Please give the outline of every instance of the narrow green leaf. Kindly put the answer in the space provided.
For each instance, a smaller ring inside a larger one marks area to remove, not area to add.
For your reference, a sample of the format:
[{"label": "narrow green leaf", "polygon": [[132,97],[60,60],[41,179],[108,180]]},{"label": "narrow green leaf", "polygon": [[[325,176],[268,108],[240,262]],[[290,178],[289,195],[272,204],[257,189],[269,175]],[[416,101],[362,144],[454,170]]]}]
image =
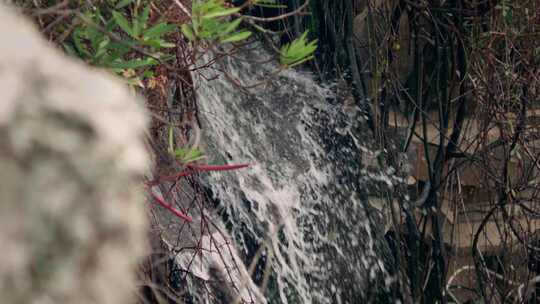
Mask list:
[{"label": "narrow green leaf", "polygon": [[198,148],[193,148],[186,154],[185,158],[195,158],[199,157],[203,155],[202,151]]},{"label": "narrow green leaf", "polygon": [[136,37],[140,37],[142,30],[146,28],[147,26],[146,22],[147,23],[149,16],[150,10],[150,6],[147,5],[143,10],[143,11],[140,15],[136,16],[135,20],[133,22],[133,32]]},{"label": "narrow green leaf", "polygon": [[317,40],[313,40],[308,43],[306,39],[309,31],[305,31],[301,36],[290,43],[283,46],[280,51],[280,60],[281,64],[285,66],[292,67],[303,63],[313,58],[313,54],[317,47]]},{"label": "narrow green leaf", "polygon": [[148,19],[149,21],[150,11],[150,5],[147,5],[143,10],[143,11],[138,20],[141,27],[141,29],[145,29],[147,25]]},{"label": "narrow green leaf", "polygon": [[151,39],[147,40],[143,40],[142,43],[143,44],[157,49],[164,48],[170,48],[175,47],[175,44],[171,43],[169,43],[161,39]]},{"label": "narrow green leaf", "polygon": [[103,34],[97,30],[98,29],[90,25],[86,27],[84,32],[86,37],[90,40],[91,46],[94,50],[98,48],[99,43],[105,38]]},{"label": "narrow green leaf", "polygon": [[152,71],[148,70],[147,70],[143,72],[142,77],[145,78],[153,77],[154,75],[154,73]]},{"label": "narrow green leaf", "polygon": [[95,57],[100,57],[104,55],[107,51],[108,50],[108,46],[110,42],[109,38],[107,38],[99,42],[99,43],[96,49]]},{"label": "narrow green leaf", "polygon": [[257,25],[254,23],[252,24],[251,25],[257,29],[259,31],[263,33],[265,33],[268,31],[262,27]]},{"label": "narrow green leaf", "polygon": [[157,41],[159,47],[157,48],[174,48],[176,45],[174,43],[170,43],[163,40],[156,40],[156,43]]},{"label": "narrow green leaf", "polygon": [[242,32],[236,33],[229,36],[228,37],[221,40],[222,43],[232,42],[236,42],[247,39],[252,33],[248,31],[244,31]]},{"label": "narrow green leaf", "polygon": [[178,158],[183,159],[188,152],[188,150],[184,148],[176,148],[174,151],[174,153],[177,159]]},{"label": "narrow green leaf", "polygon": [[119,2],[115,7],[117,9],[119,9],[124,7],[130,4],[136,0],[123,0]]},{"label": "narrow green leaf", "polygon": [[203,153],[201,149],[197,148],[189,148],[191,149],[183,148],[177,148],[175,151],[175,155],[177,159],[184,163],[189,163],[202,159],[206,157]]},{"label": "narrow green leaf", "polygon": [[141,29],[142,27],[138,21],[138,20],[135,19],[133,22],[133,26],[132,31],[133,34],[132,37],[137,38],[139,37],[141,33]]},{"label": "narrow green leaf", "polygon": [[130,50],[131,49],[127,46],[117,42],[110,42],[108,46],[109,50],[108,55],[104,62],[108,65],[127,54]]},{"label": "narrow green leaf", "polygon": [[174,147],[174,131],[172,126],[170,126],[168,132],[168,143],[169,147],[168,147],[170,152],[174,152],[176,155],[176,151]]},{"label": "narrow green leaf", "polygon": [[72,36],[74,44],[75,47],[79,54],[79,58],[80,57],[84,59],[87,58],[91,58],[92,56],[88,51],[82,40],[81,35],[82,35],[81,28],[76,28],[78,29],[75,29],[73,34]]},{"label": "narrow green leaf", "polygon": [[222,35],[225,35],[230,33],[234,31],[240,24],[242,20],[241,18],[238,18],[234,20],[233,21],[228,23],[226,27],[222,30]]},{"label": "narrow green leaf", "polygon": [[295,62],[290,65],[287,66],[290,68],[291,68],[304,63],[305,62],[306,62],[314,58],[314,56],[310,56],[305,58],[304,58],[299,61]]},{"label": "narrow green leaf", "polygon": [[273,0],[258,0],[253,2],[255,6],[270,8],[287,8],[287,5],[279,4],[278,4]]},{"label": "narrow green leaf", "polygon": [[182,24],[181,29],[182,33],[191,41],[193,41],[195,40],[195,36],[191,27],[187,24]]},{"label": "narrow green leaf", "polygon": [[167,33],[172,32],[178,27],[174,24],[160,23],[143,32],[143,37],[146,38],[156,38],[161,36]]},{"label": "narrow green leaf", "polygon": [[114,18],[114,17],[112,18],[106,22],[105,28],[107,32],[110,32],[114,30],[116,26],[116,22]]},{"label": "narrow green leaf", "polygon": [[191,28],[195,35],[196,36],[197,36],[200,29],[200,25],[199,18],[192,18],[192,23]]},{"label": "narrow green leaf", "polygon": [[134,69],[142,67],[155,65],[159,62],[153,58],[148,58],[144,59],[135,59],[127,61],[117,62],[111,63],[110,68],[130,69]]},{"label": "narrow green leaf", "polygon": [[133,31],[131,27],[130,22],[121,14],[116,11],[112,11],[112,14],[115,21],[118,26],[120,26],[121,29],[131,36],[131,37],[136,38],[136,36]]},{"label": "narrow green leaf", "polygon": [[240,11],[240,8],[230,8],[226,9],[221,9],[214,12],[211,12],[202,16],[203,19],[210,19],[214,18],[227,16],[238,12]]},{"label": "narrow green leaf", "polygon": [[201,156],[193,157],[187,157],[182,159],[183,162],[186,163],[190,163],[206,158],[206,156],[202,155]]}]

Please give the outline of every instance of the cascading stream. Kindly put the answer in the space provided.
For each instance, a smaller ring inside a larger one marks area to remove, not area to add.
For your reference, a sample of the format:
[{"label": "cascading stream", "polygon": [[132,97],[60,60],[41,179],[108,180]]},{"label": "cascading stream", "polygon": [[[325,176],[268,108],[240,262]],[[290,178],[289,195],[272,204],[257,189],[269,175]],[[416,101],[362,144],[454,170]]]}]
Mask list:
[{"label": "cascading stream", "polygon": [[[384,239],[369,219],[372,210],[366,204],[363,178],[361,172],[362,128],[353,127],[347,122],[359,119],[345,113],[329,90],[316,83],[310,75],[291,70],[283,71],[266,83],[247,90],[241,90],[225,77],[212,78],[220,73],[208,69],[194,76],[205,144],[212,163],[249,163],[252,167],[236,171],[212,173],[207,181],[218,203],[218,207],[223,223],[234,241],[238,255],[245,265],[249,265],[261,245],[266,242],[273,252],[265,249],[248,286],[260,285],[264,278],[264,269],[270,255],[271,273],[265,296],[269,303],[360,303],[367,300],[376,285],[385,279],[383,258]],[[270,56],[261,45],[219,60],[217,66],[238,82],[247,85],[268,78],[278,67],[275,62],[253,62],[254,58],[263,61]]]}]

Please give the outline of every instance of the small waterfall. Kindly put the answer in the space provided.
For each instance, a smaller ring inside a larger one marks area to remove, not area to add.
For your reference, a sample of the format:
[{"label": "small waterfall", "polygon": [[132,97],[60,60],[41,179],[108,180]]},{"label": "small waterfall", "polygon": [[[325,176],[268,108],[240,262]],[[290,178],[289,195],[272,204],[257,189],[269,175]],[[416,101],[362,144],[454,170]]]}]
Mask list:
[{"label": "small waterfall", "polygon": [[[267,303],[365,303],[385,278],[385,266],[383,262],[384,240],[365,198],[365,179],[361,170],[361,159],[364,142],[362,131],[351,122],[359,120],[358,115],[346,113],[328,88],[321,87],[310,74],[289,70],[270,76],[279,68],[262,45],[257,45],[250,49],[220,59],[215,66],[227,73],[228,77],[209,68],[194,75],[199,109],[202,120],[204,142],[212,163],[250,163],[250,168],[235,171],[212,173],[208,179],[208,184],[215,197],[221,224],[231,236],[236,250],[234,254],[245,266],[241,273],[246,273],[251,261],[260,254],[254,273],[245,285],[252,291],[265,280],[265,269],[270,270],[265,295]],[[241,89],[232,83],[236,81],[248,85],[270,78],[269,82],[247,89]]]}]

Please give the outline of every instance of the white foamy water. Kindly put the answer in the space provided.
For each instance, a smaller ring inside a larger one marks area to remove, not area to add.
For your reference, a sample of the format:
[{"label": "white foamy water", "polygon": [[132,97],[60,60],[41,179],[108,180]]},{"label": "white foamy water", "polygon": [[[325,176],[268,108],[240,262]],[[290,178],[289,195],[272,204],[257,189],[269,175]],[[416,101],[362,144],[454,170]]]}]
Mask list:
[{"label": "white foamy water", "polygon": [[[360,165],[362,135],[353,133],[345,124],[348,116],[343,114],[340,107],[327,102],[333,95],[314,81],[310,75],[287,70],[267,84],[246,91],[241,90],[223,77],[208,81],[196,75],[197,98],[204,131],[204,142],[212,163],[250,163],[250,168],[228,172],[217,172],[209,175],[208,184],[219,203],[222,225],[231,237],[235,251],[231,255],[241,265],[237,279],[241,279],[260,246],[267,242],[272,249],[272,255],[265,249],[263,256],[273,256],[270,261],[261,261],[253,280],[246,284],[248,293],[241,296],[246,302],[263,300],[249,300],[264,293],[268,303],[360,303],[367,291],[384,278],[384,267],[380,257],[383,239],[373,227],[363,196]],[[255,64],[244,59],[267,58],[268,54],[260,48],[220,60],[219,66],[240,82],[248,85],[268,77],[277,67],[274,63]],[[270,263],[271,275],[266,290],[259,291],[256,285],[260,283],[265,263]],[[219,257],[214,257],[213,261],[205,260],[199,269],[208,269],[211,263],[220,263]],[[216,73],[209,70],[202,72],[210,80]],[[186,264],[185,259],[179,256],[180,264]]]}]

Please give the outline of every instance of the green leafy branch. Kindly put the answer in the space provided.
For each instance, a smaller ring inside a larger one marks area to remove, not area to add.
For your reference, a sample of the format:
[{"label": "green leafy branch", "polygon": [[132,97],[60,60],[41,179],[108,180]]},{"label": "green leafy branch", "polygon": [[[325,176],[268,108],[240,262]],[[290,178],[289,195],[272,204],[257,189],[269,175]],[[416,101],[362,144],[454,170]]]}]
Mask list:
[{"label": "green leafy branch", "polygon": [[280,50],[280,62],[283,66],[288,67],[294,67],[314,58],[314,53],[317,48],[317,40],[313,40],[309,42],[307,40],[308,30],[301,35],[301,36],[290,43],[284,45]]},{"label": "green leafy branch", "polygon": [[[240,11],[240,7],[226,7],[224,0],[194,0],[192,8],[192,18],[190,23],[181,25],[181,29],[186,38],[193,42],[207,41],[211,43],[216,42],[222,43],[243,41],[252,35],[251,31],[245,30],[237,30],[242,22],[242,17],[233,17],[238,15]],[[298,38],[282,47],[279,52],[282,69],[294,67],[314,58],[314,54],[317,48],[317,40],[307,41],[308,32],[306,31]],[[276,4],[274,0],[260,0],[253,1],[251,5],[255,5],[267,7],[282,7],[282,5]],[[260,31],[265,32],[265,30],[256,24],[250,24]]]},{"label": "green leafy branch", "polygon": [[244,30],[237,31],[237,30],[243,18],[235,18],[229,21],[231,15],[238,13],[241,9],[236,7],[232,8],[226,8],[223,0],[205,0],[207,1],[195,0],[192,6],[192,19],[190,24],[183,24],[181,27],[182,33],[191,41],[195,41],[204,40],[213,42],[217,41],[221,43],[234,42],[238,42],[246,39],[251,36],[251,32]]},{"label": "green leafy branch", "polygon": [[[152,72],[147,69],[159,63],[159,60],[166,60],[167,56],[160,51],[164,49],[174,47],[174,45],[165,41],[162,36],[177,30],[177,25],[161,22],[149,27],[150,6],[146,6],[140,11],[135,7],[129,20],[120,10],[115,9],[107,10],[108,19],[99,8],[80,14],[82,23],[73,30],[70,41],[64,43],[64,47],[69,54],[80,58],[92,65],[107,68],[129,79],[128,83],[135,84],[140,82],[140,78],[135,76],[137,70],[142,70],[142,78],[152,76]],[[141,48],[146,50],[153,56],[143,56],[143,58],[133,58],[130,54],[134,48]],[[115,8],[121,8],[129,4],[122,0]],[[122,39],[113,39],[115,32],[119,34]]]}]

